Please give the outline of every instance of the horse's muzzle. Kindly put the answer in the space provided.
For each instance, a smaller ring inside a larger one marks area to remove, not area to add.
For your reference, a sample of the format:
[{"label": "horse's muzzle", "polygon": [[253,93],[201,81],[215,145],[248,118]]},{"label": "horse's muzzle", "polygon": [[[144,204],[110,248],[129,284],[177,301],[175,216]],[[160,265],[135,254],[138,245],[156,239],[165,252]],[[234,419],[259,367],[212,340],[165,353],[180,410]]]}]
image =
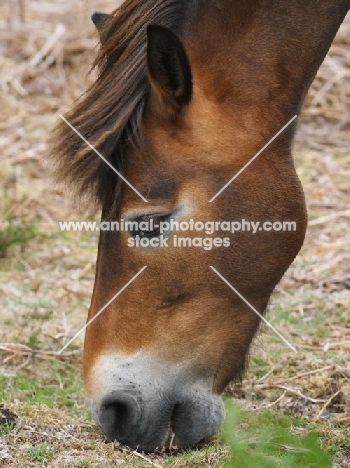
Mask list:
[{"label": "horse's muzzle", "polygon": [[191,378],[185,377],[179,368],[173,370],[171,366],[163,367],[163,373],[160,366],[141,365],[137,360],[132,363],[123,361],[119,358],[105,357],[94,367],[95,371],[89,376],[93,380],[87,387],[93,387],[93,391],[87,391],[87,404],[94,419],[111,442],[115,440],[134,449],[148,452],[173,448],[182,449],[192,447],[213,435],[218,429],[224,417],[224,407],[220,397],[212,394],[209,387],[200,381],[191,382]]}]

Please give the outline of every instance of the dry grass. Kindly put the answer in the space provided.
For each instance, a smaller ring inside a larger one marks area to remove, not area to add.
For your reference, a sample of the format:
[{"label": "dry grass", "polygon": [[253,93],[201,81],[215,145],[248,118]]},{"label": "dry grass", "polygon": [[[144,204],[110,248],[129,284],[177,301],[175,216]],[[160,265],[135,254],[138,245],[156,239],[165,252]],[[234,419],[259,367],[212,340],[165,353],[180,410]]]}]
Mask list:
[{"label": "dry grass", "polygon": [[[52,186],[46,154],[47,150],[46,137],[59,112],[79,96],[95,76],[85,78],[92,60],[96,34],[88,17],[93,10],[111,11],[117,3],[113,1],[79,1],[72,3],[62,0],[48,2],[23,0],[0,4],[0,146],[2,163],[1,210],[17,221],[37,222],[37,237],[27,244],[11,247],[11,255],[0,260],[1,279],[0,286],[1,319],[0,336],[1,374],[9,378],[9,393],[12,389],[14,375],[24,370],[35,377],[43,362],[60,359],[56,351],[83,325],[92,290],[97,242],[97,233],[59,233],[57,221],[77,218],[77,212],[62,191]],[[245,399],[249,408],[269,407],[304,418],[317,426],[324,437],[325,444],[343,444],[336,467],[350,467],[349,444],[344,441],[349,437],[350,417],[350,371],[348,358],[350,347],[350,115],[350,16],[342,27],[313,85],[305,106],[295,147],[296,165],[306,193],[310,223],[304,247],[274,294],[268,317],[298,349],[297,356],[288,351],[267,331],[258,338],[249,372],[242,384],[231,386],[230,393]],[[41,466],[30,448],[44,444],[57,449],[47,457],[51,467],[78,466],[87,459],[91,466],[152,466],[151,462],[164,464],[166,460],[143,460],[105,443],[100,433],[88,419],[84,409],[80,408],[81,416],[69,414],[63,409],[26,404],[20,393],[15,393],[14,402],[5,406],[18,416],[15,429],[0,438],[0,466]],[[174,461],[171,466],[219,466],[224,448],[216,447],[212,451],[193,454],[193,458]],[[67,352],[63,358],[67,366],[80,367],[82,340],[81,336],[75,343],[76,352]],[[7,221],[0,219],[0,229]]]},{"label": "dry grass", "polygon": [[350,97],[350,56],[349,52],[350,38],[350,24],[349,16],[341,26],[334,41],[330,52],[325,59],[323,64],[319,71],[310,91],[303,111],[302,126],[298,141],[309,148],[329,154],[340,153],[349,155],[349,141],[350,119],[349,107]]}]

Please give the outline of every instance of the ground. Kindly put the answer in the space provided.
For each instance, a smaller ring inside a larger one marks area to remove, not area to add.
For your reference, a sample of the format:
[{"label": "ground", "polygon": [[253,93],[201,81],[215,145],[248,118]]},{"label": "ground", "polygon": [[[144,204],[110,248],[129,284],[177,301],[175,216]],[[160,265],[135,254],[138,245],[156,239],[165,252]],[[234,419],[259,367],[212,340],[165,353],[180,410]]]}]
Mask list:
[{"label": "ground", "polygon": [[[59,232],[58,220],[98,219],[98,214],[84,214],[66,192],[52,183],[50,162],[47,157],[47,136],[59,115],[94,79],[94,73],[85,78],[93,58],[97,36],[88,17],[93,10],[111,11],[117,2],[79,0],[73,4],[63,1],[42,2],[21,0],[0,4],[0,100],[1,193],[0,246],[0,395],[0,466],[19,467],[83,467],[132,466],[215,467],[224,466],[229,452],[229,443],[221,437],[203,449],[180,454],[145,456],[106,442],[84,407],[81,368],[83,335],[60,356],[56,353],[84,324],[92,290],[98,237],[97,233]],[[267,318],[298,350],[297,355],[284,346],[272,331],[263,327],[253,346],[249,368],[242,383],[231,384],[225,393],[228,401],[234,396],[249,412],[239,424],[239,431],[247,435],[247,420],[253,426],[264,407],[273,415],[288,414],[295,433],[301,436],[315,429],[323,448],[333,455],[333,467],[350,467],[350,202],[350,114],[350,17],[342,27],[311,89],[300,123],[294,151],[297,170],[304,187],[308,208],[309,224],[305,245],[272,296]],[[271,466],[284,466],[279,458]]]}]

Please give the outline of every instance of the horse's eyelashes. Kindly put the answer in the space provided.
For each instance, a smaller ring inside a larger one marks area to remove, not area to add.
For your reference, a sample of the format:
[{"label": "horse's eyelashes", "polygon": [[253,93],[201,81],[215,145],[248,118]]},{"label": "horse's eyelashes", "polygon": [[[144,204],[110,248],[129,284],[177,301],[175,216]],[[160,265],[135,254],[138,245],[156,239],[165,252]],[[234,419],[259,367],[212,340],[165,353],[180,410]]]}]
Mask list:
[{"label": "horse's eyelashes", "polygon": [[160,230],[161,226],[161,223],[167,221],[170,217],[167,215],[156,216],[152,215],[146,215],[135,219],[134,223],[137,223],[137,227],[131,231],[134,237],[138,236],[143,237],[155,237],[161,234]]}]

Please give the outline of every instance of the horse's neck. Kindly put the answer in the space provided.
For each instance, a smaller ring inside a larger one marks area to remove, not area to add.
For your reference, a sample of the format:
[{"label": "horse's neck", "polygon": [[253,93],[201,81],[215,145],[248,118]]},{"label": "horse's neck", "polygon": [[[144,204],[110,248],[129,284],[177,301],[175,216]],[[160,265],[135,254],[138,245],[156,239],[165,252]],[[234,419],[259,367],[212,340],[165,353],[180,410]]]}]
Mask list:
[{"label": "horse's neck", "polygon": [[[240,106],[267,106],[271,100],[278,101],[276,106],[281,108],[280,113],[288,115],[298,112],[307,91],[330,46],[332,41],[350,6],[350,0],[212,0],[199,3],[199,12],[187,39],[190,51],[198,70],[207,70],[207,81],[211,78],[211,83],[205,83],[206,88],[213,91],[227,89],[228,97]],[[213,99],[219,99],[216,94]]]}]

